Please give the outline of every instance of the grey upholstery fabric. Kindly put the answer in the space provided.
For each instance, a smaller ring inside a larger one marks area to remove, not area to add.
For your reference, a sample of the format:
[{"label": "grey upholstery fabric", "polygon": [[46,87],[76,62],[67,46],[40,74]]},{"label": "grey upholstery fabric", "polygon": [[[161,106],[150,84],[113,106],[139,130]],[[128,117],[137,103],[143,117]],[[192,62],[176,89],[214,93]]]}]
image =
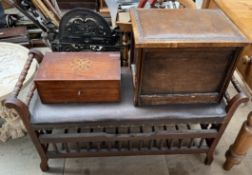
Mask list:
[{"label": "grey upholstery fabric", "polygon": [[203,118],[221,118],[226,116],[225,107],[224,103],[218,104],[212,104],[178,105],[154,106],[139,107],[135,107],[133,103],[133,93],[132,80],[130,72],[126,67],[122,71],[121,96],[121,100],[119,103],[115,103],[71,104],[42,104],[36,92],[30,105],[31,119],[32,124],[42,124],[65,123],[88,122],[99,121],[103,121],[140,120],[151,119],[155,120],[159,119],[174,118],[182,119],[187,118],[192,118],[196,119]]}]

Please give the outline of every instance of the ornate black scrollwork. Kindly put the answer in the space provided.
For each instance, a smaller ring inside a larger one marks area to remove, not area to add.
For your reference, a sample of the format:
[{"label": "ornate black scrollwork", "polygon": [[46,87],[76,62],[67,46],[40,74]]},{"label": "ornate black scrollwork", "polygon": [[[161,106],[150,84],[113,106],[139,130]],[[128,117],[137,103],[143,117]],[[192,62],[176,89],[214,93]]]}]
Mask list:
[{"label": "ornate black scrollwork", "polygon": [[107,47],[115,45],[118,39],[118,35],[113,32],[107,22],[102,16],[95,12],[91,10],[82,8],[77,8],[79,9],[74,9],[65,14],[62,19],[60,24],[59,33],[59,37],[60,51],[77,51],[89,49],[92,50],[105,50]]}]

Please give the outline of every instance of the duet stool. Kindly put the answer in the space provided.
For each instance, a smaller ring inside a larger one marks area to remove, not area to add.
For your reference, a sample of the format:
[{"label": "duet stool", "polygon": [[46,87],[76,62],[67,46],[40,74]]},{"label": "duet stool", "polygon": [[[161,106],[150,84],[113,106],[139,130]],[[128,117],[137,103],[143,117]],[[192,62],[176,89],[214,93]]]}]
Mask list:
[{"label": "duet stool", "polygon": [[219,10],[180,9],[173,10],[151,9],[131,9],[130,12],[133,34],[132,38],[131,63],[134,79],[134,98],[135,104],[139,106],[146,105],[151,105],[205,103],[219,103],[223,97],[237,64],[238,56],[243,48],[249,44],[248,40],[230,20]]},{"label": "duet stool", "polygon": [[40,63],[43,57],[40,53],[31,51],[26,65],[20,77],[12,96],[6,100],[5,105],[16,110],[22,119],[41,159],[40,167],[42,171],[48,171],[48,159],[59,158],[88,157],[117,156],[144,155],[173,154],[206,153],[206,158],[205,163],[210,164],[213,160],[214,151],[227,125],[240,104],[249,101],[235,81],[231,83],[239,93],[231,99],[228,94],[222,99],[220,103],[204,104],[174,104],[159,106],[153,106],[135,107],[133,101],[133,95],[132,76],[129,68],[122,68],[121,101],[117,103],[70,104],[42,104],[33,85],[25,103],[17,98],[26,76],[28,70],[34,57]]}]

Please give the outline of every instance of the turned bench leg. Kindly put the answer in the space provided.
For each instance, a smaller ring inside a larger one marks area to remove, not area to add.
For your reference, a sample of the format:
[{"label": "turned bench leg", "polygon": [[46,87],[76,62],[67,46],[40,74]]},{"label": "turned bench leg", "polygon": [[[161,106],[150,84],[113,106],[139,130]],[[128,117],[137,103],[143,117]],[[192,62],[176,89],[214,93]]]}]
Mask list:
[{"label": "turned bench leg", "polygon": [[229,149],[226,153],[226,160],[223,166],[223,167],[225,170],[229,170],[235,165],[241,164],[240,163],[246,154],[248,150],[252,147],[252,112],[249,113],[247,121],[244,122],[240,131],[233,145],[231,145]]}]

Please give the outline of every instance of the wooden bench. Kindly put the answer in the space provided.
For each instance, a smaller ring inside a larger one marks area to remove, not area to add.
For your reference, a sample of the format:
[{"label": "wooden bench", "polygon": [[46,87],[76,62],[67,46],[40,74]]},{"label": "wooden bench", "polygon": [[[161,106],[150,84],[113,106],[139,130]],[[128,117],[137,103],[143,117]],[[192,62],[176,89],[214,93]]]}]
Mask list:
[{"label": "wooden bench", "polygon": [[158,106],[153,106],[135,107],[133,101],[133,95],[132,76],[128,67],[122,68],[122,82],[121,91],[122,95],[121,102],[117,103],[79,104],[62,104],[46,105],[41,103],[36,91],[35,86],[32,87],[26,101],[23,102],[17,98],[21,89],[30,66],[33,59],[36,59],[39,63],[43,60],[43,55],[32,50],[13,93],[10,98],[6,100],[5,105],[16,110],[22,119],[25,126],[34,144],[41,159],[40,167],[42,171],[48,171],[48,159],[57,158],[91,157],[112,156],[148,155],[169,154],[193,154],[206,153],[206,158],[205,163],[210,164],[213,160],[214,150],[233,115],[240,104],[248,101],[247,97],[241,90],[236,82],[232,81],[231,85],[237,90],[238,94],[231,99],[227,92],[220,103],[202,104],[174,104]]}]

